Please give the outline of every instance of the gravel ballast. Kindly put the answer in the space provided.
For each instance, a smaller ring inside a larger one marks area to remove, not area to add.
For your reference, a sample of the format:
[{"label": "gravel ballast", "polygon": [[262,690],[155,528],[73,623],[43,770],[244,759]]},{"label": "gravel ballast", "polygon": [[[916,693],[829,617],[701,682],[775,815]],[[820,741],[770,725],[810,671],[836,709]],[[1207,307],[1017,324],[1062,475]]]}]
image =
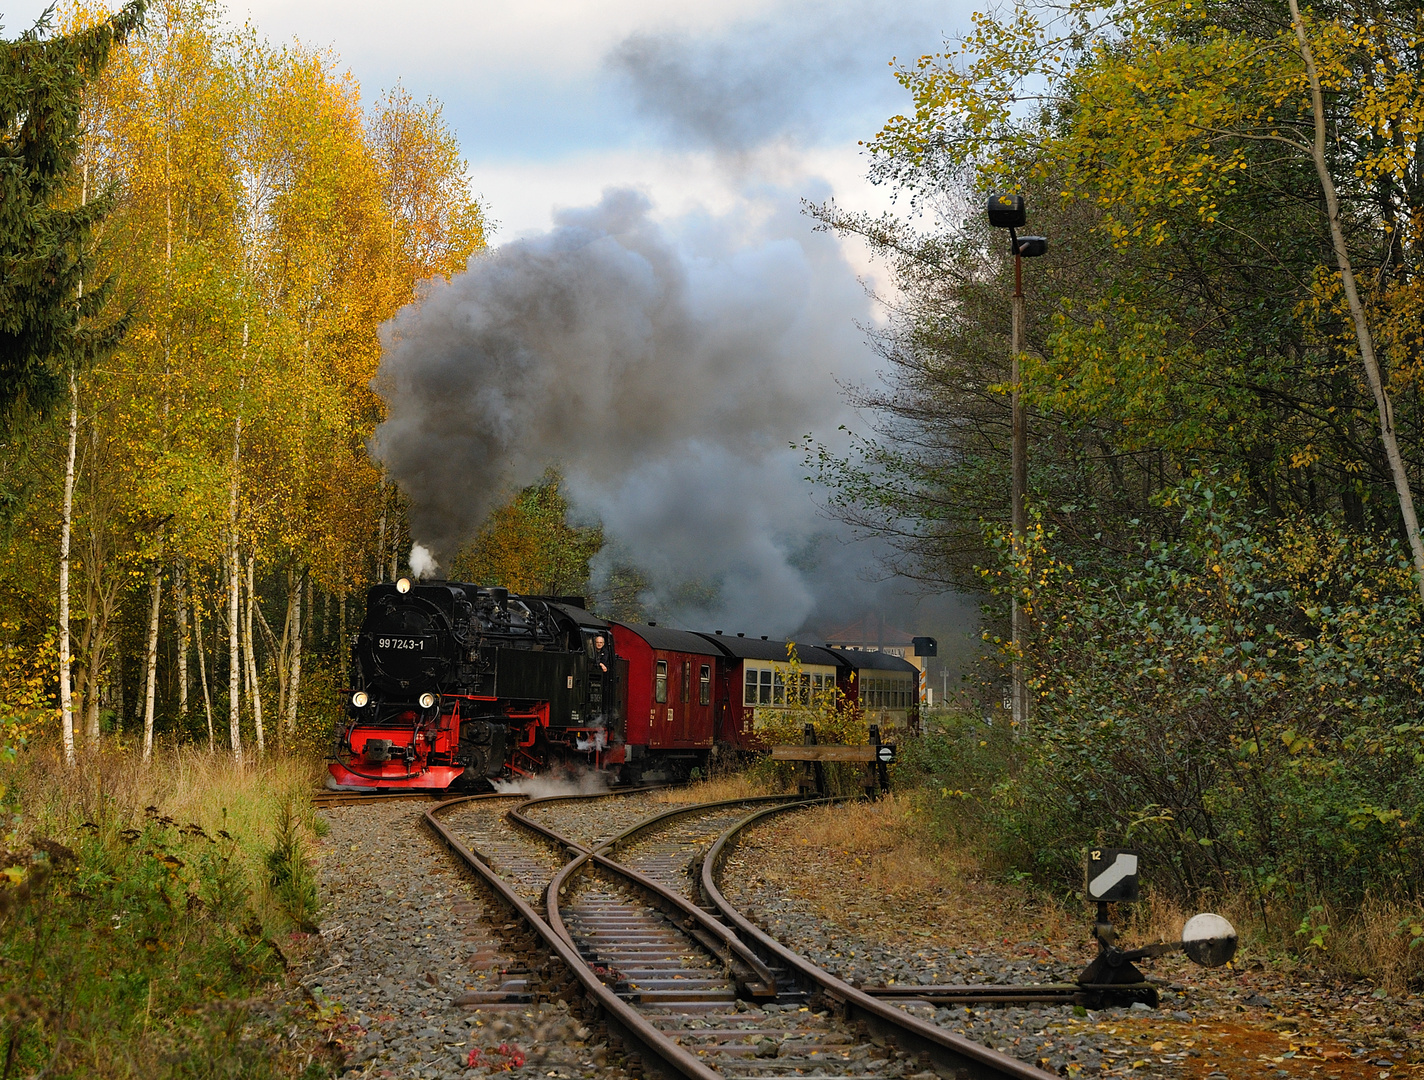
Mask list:
[{"label": "gravel ballast", "polygon": [[[917,1015],[977,1041],[1066,1076],[1150,1076],[1232,1080],[1247,1077],[1317,1077],[1321,1080],[1395,1080],[1424,1071],[1421,1037],[1424,1005],[1418,995],[1392,998],[1368,984],[1341,983],[1272,968],[1247,956],[1230,969],[1195,968],[1179,955],[1142,964],[1162,994],[1161,1007],[1093,1010],[1057,1005],[945,1007],[905,1005]],[[1071,981],[1093,956],[1086,908],[1082,924],[1033,937],[1031,915],[1002,888],[968,878],[949,895],[922,889],[913,874],[871,874],[866,853],[808,841],[791,811],[755,828],[727,860],[721,879],[726,898],[774,937],[845,980],[857,985],[1010,984]],[[833,813],[864,813],[863,807],[846,806]]]},{"label": "gravel ballast", "polygon": [[504,907],[493,902],[424,826],[419,803],[339,807],[322,811],[331,830],[320,846],[320,880],[324,910],[325,963],[302,980],[345,1053],[345,1077],[453,1078],[489,1075],[581,1077],[619,1076],[622,1072],[607,1065],[607,1052],[561,1003],[470,1009],[458,1003],[467,994],[497,991],[510,968],[520,969],[528,955],[526,934]]}]

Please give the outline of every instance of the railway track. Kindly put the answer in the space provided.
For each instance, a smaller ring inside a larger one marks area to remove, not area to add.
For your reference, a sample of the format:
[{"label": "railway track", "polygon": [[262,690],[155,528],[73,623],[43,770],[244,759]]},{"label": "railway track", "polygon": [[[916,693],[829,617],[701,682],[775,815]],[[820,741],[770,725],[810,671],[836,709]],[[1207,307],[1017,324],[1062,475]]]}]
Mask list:
[{"label": "railway track", "polygon": [[[997,953],[998,931],[929,944],[903,935],[923,912],[927,928],[941,921],[935,900],[864,879],[812,832],[810,855],[793,804],[670,807],[666,796],[524,802],[521,796],[486,796],[442,806],[356,797],[332,814],[321,873],[328,910],[321,943],[300,983],[338,1023],[348,1074],[368,1080],[394,1075],[431,1080],[457,1080],[475,1059],[496,1070],[529,1058],[519,1074],[598,1080],[646,1075],[755,1078],[803,1075],[905,1078],[1076,1075],[1337,1077],[1348,1080],[1403,1076],[1413,1064],[1414,1005],[1385,1006],[1376,987],[1355,988],[1322,1019],[1311,983],[1298,990],[1243,971],[1203,980],[1179,967],[1163,971],[1164,1011],[1075,1009],[1032,983],[1047,951]],[[710,928],[617,869],[621,866],[680,896],[716,924]],[[554,931],[546,904],[549,884],[580,858],[556,904],[571,942]],[[429,808],[470,854],[452,858],[452,845],[423,827]],[[961,1066],[937,1043],[947,1032],[983,1059]],[[853,917],[875,908],[884,894],[886,918],[869,927],[834,913],[847,904]],[[991,983],[927,985],[930,976],[959,972]],[[1081,966],[1074,946],[1059,946],[1059,969]],[[484,887],[471,882],[470,861],[485,864]],[[775,814],[784,816],[744,839],[744,829]],[[838,972],[841,982],[805,961],[809,956]],[[759,925],[738,922],[743,903]],[[825,876],[831,896],[808,882]],[[1003,1007],[963,1008],[992,998]],[[520,900],[531,913],[511,920]],[[759,933],[764,925],[788,948]],[[1036,1061],[1047,1073],[1006,1056]]]},{"label": "railway track", "polygon": [[443,797],[439,794],[430,792],[355,792],[324,790],[317,790],[311,795],[313,806],[319,809],[328,807],[410,800],[437,800]]},{"label": "railway track", "polygon": [[[628,1072],[705,1080],[815,1075],[830,1080],[867,1077],[1042,1078],[1053,1075],[910,1016],[896,1007],[859,992],[768,938],[729,905],[716,886],[716,868],[742,827],[765,816],[795,808],[783,797],[682,806],[647,816],[615,833],[609,826],[578,838],[563,834],[542,819],[541,808],[572,798],[527,801],[501,815],[488,797],[446,800],[423,815],[430,828],[538,938],[549,960],[535,979],[500,987],[518,1000],[561,998],[581,1009],[585,1022],[607,1026],[610,1048],[621,1053]],[[544,838],[542,855],[529,833]]]}]

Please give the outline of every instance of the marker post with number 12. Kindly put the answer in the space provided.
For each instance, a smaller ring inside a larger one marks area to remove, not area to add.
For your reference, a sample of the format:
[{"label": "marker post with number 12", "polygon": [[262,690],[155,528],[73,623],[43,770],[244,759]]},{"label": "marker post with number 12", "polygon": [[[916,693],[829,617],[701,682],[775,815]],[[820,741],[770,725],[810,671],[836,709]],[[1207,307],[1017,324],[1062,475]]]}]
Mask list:
[{"label": "marker post with number 12", "polygon": [[1093,848],[1088,851],[1085,870],[1085,885],[1086,899],[1091,902],[1103,903],[1112,902],[1133,902],[1139,900],[1139,853],[1136,849],[1116,848]]}]

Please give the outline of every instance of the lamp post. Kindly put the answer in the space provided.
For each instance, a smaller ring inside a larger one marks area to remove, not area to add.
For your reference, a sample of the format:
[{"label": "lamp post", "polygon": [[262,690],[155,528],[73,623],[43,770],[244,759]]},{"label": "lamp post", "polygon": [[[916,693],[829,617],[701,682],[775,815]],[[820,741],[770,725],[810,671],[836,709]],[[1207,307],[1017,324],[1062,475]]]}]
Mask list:
[{"label": "lamp post", "polygon": [[[1018,236],[1016,230],[1027,221],[1023,195],[996,194],[989,197],[986,207],[989,225],[1009,230],[1014,261],[1014,290],[1012,298],[1011,337],[1011,403],[1012,425],[1011,456],[1011,543],[1014,556],[1019,557],[1027,528],[1026,503],[1027,471],[1027,426],[1021,391],[1020,359],[1025,333],[1025,302],[1022,284],[1022,259],[1039,257],[1047,253],[1047,238],[1037,236]],[[1028,716],[1028,695],[1023,663],[1024,615],[1015,589],[1011,607],[1011,639],[1013,652],[1011,692],[1011,716],[1016,730],[1024,731]]]}]

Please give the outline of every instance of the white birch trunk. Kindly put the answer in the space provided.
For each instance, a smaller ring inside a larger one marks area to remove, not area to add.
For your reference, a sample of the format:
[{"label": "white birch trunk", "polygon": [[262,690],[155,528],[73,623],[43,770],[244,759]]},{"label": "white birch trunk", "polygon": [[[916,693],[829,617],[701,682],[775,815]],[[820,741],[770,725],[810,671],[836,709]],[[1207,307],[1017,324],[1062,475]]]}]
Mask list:
[{"label": "white birch trunk", "polygon": [[286,721],[287,745],[291,744],[295,731],[300,688],[303,644],[302,619],[303,610],[302,597],[304,573],[298,575],[294,592],[293,633],[286,705]]},{"label": "white birch trunk", "polygon": [[1309,82],[1314,120],[1314,136],[1310,152],[1324,195],[1334,251],[1352,318],[1361,359],[1376,403],[1381,439],[1386,453],[1413,559],[1417,589],[1424,600],[1424,548],[1406,469],[1398,444],[1391,404],[1377,360],[1364,306],[1359,296],[1339,215],[1338,195],[1326,156],[1326,116],[1321,83],[1296,0],[1288,0],[1292,23]]},{"label": "white birch trunk", "polygon": [[[287,689],[290,671],[290,646],[292,639],[292,625],[293,609],[292,582],[293,574],[290,568],[287,572],[288,597],[285,611],[282,636],[278,641],[263,618],[261,625],[267,634],[270,646],[277,659],[276,670],[278,685],[278,696],[277,713],[280,719],[286,716]],[[283,730],[279,722],[279,733]]]},{"label": "white birch trunk", "polygon": [[241,414],[240,410],[235,422],[229,497],[229,530],[227,560],[228,579],[229,677],[229,713],[231,745],[236,762],[241,765],[243,761],[240,724],[241,682],[241,665],[239,640],[240,568],[238,549],[238,521]]},{"label": "white birch trunk", "polygon": [[181,719],[186,720],[188,711],[189,683],[188,654],[190,645],[187,604],[187,588],[185,562],[181,559],[175,562],[174,572],[175,614],[178,643],[177,658],[178,663],[179,713]]},{"label": "white birch trunk", "polygon": [[161,582],[162,578],[161,564],[156,560],[150,572],[151,602],[145,669],[145,680],[143,761],[150,760],[153,752],[155,715],[157,654],[160,618]]},{"label": "white birch trunk", "polygon": [[195,597],[193,607],[193,621],[200,680],[204,703],[208,738],[208,750],[210,754],[215,753],[215,740],[212,707],[206,668],[204,638],[201,620],[201,601]]},{"label": "white birch trunk", "polygon": [[262,711],[261,691],[256,660],[256,643],[253,636],[253,609],[256,603],[255,592],[255,554],[249,554],[247,561],[247,599],[244,621],[244,630],[249,698],[254,721],[256,746],[259,757],[265,753],[265,735]]},{"label": "white birch trunk", "polygon": [[[78,423],[76,372],[71,358],[69,374],[70,413],[68,423],[68,438],[62,512],[61,553],[59,576],[59,671],[63,750],[67,764],[72,766],[76,761],[74,729],[70,616],[70,559],[72,535],[72,519]],[[82,169],[81,206],[87,205],[87,187],[89,164],[86,156]],[[81,276],[77,286],[78,300],[83,298],[83,280]]]},{"label": "white birch trunk", "polygon": [[59,579],[59,673],[63,747],[66,763],[72,766],[76,760],[73,703],[71,679],[72,675],[70,628],[70,557],[78,420],[77,397],[77,383],[72,366],[69,377],[70,408],[68,426],[68,441],[63,495]]}]

